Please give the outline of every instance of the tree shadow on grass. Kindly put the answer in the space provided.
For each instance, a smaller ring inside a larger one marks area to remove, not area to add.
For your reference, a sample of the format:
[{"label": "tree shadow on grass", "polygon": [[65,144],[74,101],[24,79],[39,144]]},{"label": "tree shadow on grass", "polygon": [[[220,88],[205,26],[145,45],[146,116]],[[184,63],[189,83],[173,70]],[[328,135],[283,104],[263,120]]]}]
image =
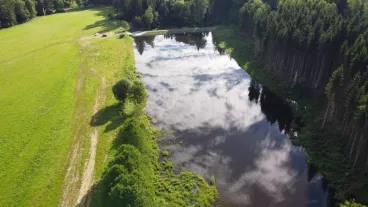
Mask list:
[{"label": "tree shadow on grass", "polygon": [[96,32],[101,33],[103,33],[111,31],[120,27],[117,20],[112,20],[108,17],[111,12],[112,14],[112,10],[108,8],[104,7],[102,8],[90,9],[93,10],[100,11],[94,15],[98,16],[102,16],[105,18],[94,23],[86,26],[83,30],[88,30],[96,28],[101,28]]},{"label": "tree shadow on grass", "polygon": [[93,185],[83,197],[75,206],[76,207],[92,206],[90,207],[98,206],[112,206],[109,202],[107,191],[108,191],[108,183],[105,181],[107,180],[101,180],[93,184]]},{"label": "tree shadow on grass", "polygon": [[110,106],[108,106],[100,110],[95,114],[91,117],[90,125],[94,127],[105,125],[107,123],[109,123],[106,127],[104,131],[105,133],[113,130],[117,128],[121,125],[122,125],[124,121],[127,117],[123,117],[121,110],[122,106],[121,103],[117,103]]},{"label": "tree shadow on grass", "polygon": [[[89,11],[97,11],[105,13],[106,13],[106,15],[111,12],[112,14],[112,10],[111,7],[101,5],[97,5],[95,6],[80,7],[76,6],[78,7],[65,8],[65,13],[70,13],[84,11],[88,10]],[[102,14],[103,13],[96,15],[98,16],[102,16]]]}]

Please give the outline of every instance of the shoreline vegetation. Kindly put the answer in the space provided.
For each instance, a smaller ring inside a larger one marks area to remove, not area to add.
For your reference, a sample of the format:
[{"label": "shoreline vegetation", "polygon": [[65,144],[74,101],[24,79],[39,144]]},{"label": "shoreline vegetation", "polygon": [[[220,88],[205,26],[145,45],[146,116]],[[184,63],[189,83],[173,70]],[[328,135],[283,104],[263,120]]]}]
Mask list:
[{"label": "shoreline vegetation", "polygon": [[[144,112],[147,100],[147,93],[144,85],[135,69],[134,63],[133,44],[133,39],[127,36],[123,38],[125,46],[119,51],[126,54],[124,59],[116,61],[125,64],[121,78],[128,83],[129,93],[128,91],[125,99],[119,102],[111,100],[112,105],[100,111],[94,115],[95,125],[99,125],[100,121],[111,120],[113,125],[119,125],[116,137],[113,140],[111,146],[110,161],[101,176],[101,180],[94,185],[91,191],[91,206],[109,206],[124,205],[128,203],[134,206],[190,206],[194,204],[196,206],[210,206],[217,200],[217,191],[214,185],[210,186],[203,178],[191,172],[182,171],[178,173],[167,152],[160,152],[157,142],[162,133],[151,126],[150,118]],[[105,50],[107,57],[112,48]],[[108,93],[112,94],[111,89]]]},{"label": "shoreline vegetation", "polygon": [[[367,191],[368,177],[363,170],[352,166],[352,163],[348,161],[344,145],[345,142],[341,134],[334,132],[332,128],[322,129],[315,120],[321,112],[317,107],[321,102],[321,98],[312,93],[305,87],[297,85],[293,87],[288,87],[280,78],[272,76],[274,75],[262,69],[262,65],[254,60],[254,41],[251,37],[244,33],[239,33],[237,26],[220,26],[214,34],[214,38],[220,48],[224,49],[226,53],[235,59],[241,67],[260,83],[270,88],[274,92],[286,100],[293,110],[294,116],[294,121],[292,124],[292,133],[290,137],[294,145],[299,145],[303,147],[308,154],[308,163],[316,167],[328,181],[328,185],[335,191],[334,198],[336,201],[341,202],[340,206],[365,206],[354,202],[354,200],[349,201],[349,198],[355,198],[358,202],[367,203]],[[297,136],[293,136],[293,132],[296,132]]]},{"label": "shoreline vegetation", "polygon": [[189,28],[171,29],[163,29],[144,31],[141,32],[139,31],[128,34],[133,37],[146,36],[165,35],[178,35],[182,34],[183,35],[187,34],[196,33],[210,32],[216,30],[216,27],[198,27],[194,28]]}]

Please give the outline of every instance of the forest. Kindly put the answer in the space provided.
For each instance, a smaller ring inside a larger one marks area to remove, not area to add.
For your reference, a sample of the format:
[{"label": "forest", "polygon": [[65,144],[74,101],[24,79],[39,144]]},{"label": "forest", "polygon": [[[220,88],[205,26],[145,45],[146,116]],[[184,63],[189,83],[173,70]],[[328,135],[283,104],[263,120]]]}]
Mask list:
[{"label": "forest", "polygon": [[22,23],[26,22],[32,19],[37,16],[40,16],[52,14],[56,12],[64,12],[64,8],[73,5],[74,1],[72,0],[0,0],[0,28],[4,28],[13,26]]},{"label": "forest", "polygon": [[334,2],[309,0],[305,1],[301,0],[297,1],[283,0],[278,1],[276,10],[272,6],[261,1],[252,0],[244,4],[239,13],[239,24],[243,30],[253,34],[256,46],[255,53],[256,59],[263,62],[265,69],[291,85],[302,84],[320,93],[324,93],[327,99],[322,122],[323,127],[329,123],[337,124],[337,129],[348,138],[349,158],[354,165],[366,166],[364,171],[368,170],[367,144],[368,114],[368,72],[367,68],[368,60],[367,46],[368,36],[368,2],[357,0],[340,1]]}]

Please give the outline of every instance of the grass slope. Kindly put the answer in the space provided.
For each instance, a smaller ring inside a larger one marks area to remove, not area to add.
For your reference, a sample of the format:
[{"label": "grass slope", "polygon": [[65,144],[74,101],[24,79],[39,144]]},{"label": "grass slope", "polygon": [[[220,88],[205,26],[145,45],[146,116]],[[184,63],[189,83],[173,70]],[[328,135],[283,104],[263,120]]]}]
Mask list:
[{"label": "grass slope", "polygon": [[[101,14],[105,9],[92,9],[89,10],[59,14],[34,19],[30,22],[8,29],[0,30],[0,115],[2,121],[0,127],[0,206],[57,206],[60,199],[73,132],[76,125],[73,126],[73,117],[76,110],[76,87],[79,70],[82,66],[79,51],[79,45],[80,37],[107,29],[103,24],[104,18]],[[83,116],[92,116],[88,113]],[[86,101],[85,105],[89,105]]]}]

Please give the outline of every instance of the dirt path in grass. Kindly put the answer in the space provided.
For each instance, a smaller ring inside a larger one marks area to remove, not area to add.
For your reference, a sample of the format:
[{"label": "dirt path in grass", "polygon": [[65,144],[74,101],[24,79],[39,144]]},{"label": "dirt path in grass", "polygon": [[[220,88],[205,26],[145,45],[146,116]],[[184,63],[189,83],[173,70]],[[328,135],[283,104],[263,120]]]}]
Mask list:
[{"label": "dirt path in grass", "polygon": [[[94,174],[98,136],[99,132],[97,127],[91,130],[89,125],[91,116],[96,113],[106,101],[106,82],[104,77],[100,75],[100,85],[96,93],[95,99],[92,112],[85,108],[85,103],[83,90],[83,86],[88,80],[87,69],[94,75],[99,76],[93,68],[89,69],[86,63],[82,63],[78,76],[78,80],[76,88],[76,92],[77,100],[74,124],[73,137],[74,135],[72,149],[69,155],[68,162],[68,168],[65,177],[62,198],[60,206],[64,207],[77,206],[89,206],[89,193],[94,181]],[[89,149],[84,145],[89,142]],[[88,154],[84,159],[83,154]],[[88,149],[88,153],[84,152]],[[90,134],[85,133],[90,131]]]},{"label": "dirt path in grass", "polygon": [[[91,141],[90,148],[89,157],[87,161],[87,166],[84,172],[84,173],[81,184],[77,201],[78,206],[89,206],[89,191],[91,188],[93,184],[94,172],[95,167],[96,151],[98,139],[98,128],[94,128],[93,131],[90,136],[90,143]],[[104,77],[101,77],[101,89],[98,93],[95,100],[95,104],[93,108],[93,114],[97,114],[99,107],[100,109],[100,105],[104,103],[106,98],[104,91],[105,91],[106,85]]]}]

